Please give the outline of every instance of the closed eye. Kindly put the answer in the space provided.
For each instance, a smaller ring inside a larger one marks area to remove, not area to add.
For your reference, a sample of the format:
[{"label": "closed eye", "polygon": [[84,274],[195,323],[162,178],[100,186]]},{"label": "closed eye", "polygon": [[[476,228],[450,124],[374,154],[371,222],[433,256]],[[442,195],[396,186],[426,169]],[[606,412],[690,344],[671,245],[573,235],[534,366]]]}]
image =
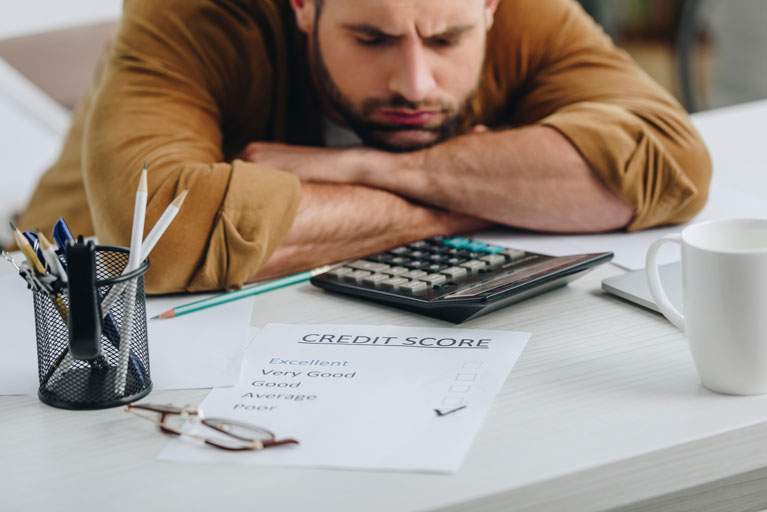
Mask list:
[{"label": "closed eye", "polygon": [[440,48],[447,48],[452,47],[457,45],[458,41],[458,37],[436,37],[434,38],[430,38],[425,41],[428,46]]},{"label": "closed eye", "polygon": [[384,46],[391,45],[393,42],[393,38],[383,37],[358,37],[360,36],[354,38],[358,44],[369,47]]}]

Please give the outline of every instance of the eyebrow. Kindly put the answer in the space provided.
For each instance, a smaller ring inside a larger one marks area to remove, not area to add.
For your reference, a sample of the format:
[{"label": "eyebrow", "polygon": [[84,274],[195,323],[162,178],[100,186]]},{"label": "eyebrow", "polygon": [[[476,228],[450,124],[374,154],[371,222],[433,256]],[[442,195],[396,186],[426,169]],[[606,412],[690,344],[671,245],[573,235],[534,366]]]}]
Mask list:
[{"label": "eyebrow", "polygon": [[[400,39],[404,36],[390,34],[373,25],[366,23],[350,23],[341,25],[345,29],[356,33],[366,35],[372,37],[376,37],[394,40]],[[452,38],[457,37],[473,29],[477,24],[469,24],[451,27],[442,32],[425,37],[422,39]]]}]

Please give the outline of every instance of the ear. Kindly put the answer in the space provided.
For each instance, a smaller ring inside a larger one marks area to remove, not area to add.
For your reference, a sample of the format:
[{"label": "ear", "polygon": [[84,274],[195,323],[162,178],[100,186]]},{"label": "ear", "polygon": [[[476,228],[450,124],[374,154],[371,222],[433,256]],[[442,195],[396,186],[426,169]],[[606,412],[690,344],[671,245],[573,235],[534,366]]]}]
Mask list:
[{"label": "ear", "polygon": [[494,15],[498,6],[498,5],[501,0],[485,0],[485,22],[486,30],[490,30],[492,26],[494,19]]},{"label": "ear", "polygon": [[300,30],[307,34],[311,34],[314,28],[315,18],[316,13],[314,0],[290,0],[291,7],[293,8],[296,18],[296,23]]}]

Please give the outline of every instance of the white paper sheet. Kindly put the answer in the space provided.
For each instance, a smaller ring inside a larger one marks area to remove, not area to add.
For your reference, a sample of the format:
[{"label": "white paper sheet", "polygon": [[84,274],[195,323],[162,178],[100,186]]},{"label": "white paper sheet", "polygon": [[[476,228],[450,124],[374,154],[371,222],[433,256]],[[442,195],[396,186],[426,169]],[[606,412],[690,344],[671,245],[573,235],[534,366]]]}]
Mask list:
[{"label": "white paper sheet", "polygon": [[[26,283],[17,273],[0,276],[0,324],[2,328],[0,339],[0,395],[36,394],[38,385],[36,341],[34,323],[33,295],[26,287]],[[7,265],[4,261],[0,260],[0,264]]]},{"label": "white paper sheet", "polygon": [[[651,229],[632,233],[620,232],[601,234],[573,235],[558,235],[531,233],[504,229],[492,230],[479,233],[472,237],[482,241],[558,256],[577,253],[606,252],[611,251],[615,255],[612,263],[630,270],[645,268],[645,256],[648,248],[653,241],[668,234],[680,232],[687,224],[663,228]],[[751,217],[762,218],[767,217],[767,202],[731,187],[714,182],[711,187],[708,203],[703,210],[691,223],[697,223],[707,220],[742,217]],[[679,260],[679,251],[672,247],[663,247],[658,258],[659,265]]]},{"label": "white paper sheet", "polygon": [[[249,323],[252,310],[252,299],[246,298],[172,319],[149,320],[150,373],[155,390],[197,388],[233,385],[237,383],[244,351],[249,341]],[[3,327],[0,342],[0,395],[36,394],[38,385],[36,343],[32,295],[22,278],[14,273],[0,276],[0,322]],[[176,306],[206,297],[197,296],[150,298],[147,303],[147,312],[150,317]]]},{"label": "white paper sheet", "polygon": [[268,324],[248,347],[239,384],[233,388],[213,389],[201,405],[206,417],[222,417],[260,425],[275,432],[278,438],[291,437],[300,440],[300,445],[288,445],[256,452],[227,452],[178,439],[171,440],[158,457],[164,460],[218,462],[249,464],[446,472],[456,471],[495,396],[529,339],[528,333],[483,330],[353,325],[300,325]]},{"label": "white paper sheet", "polygon": [[150,297],[147,303],[148,329],[152,380],[155,389],[185,389],[235,385],[238,379],[244,352],[249,340],[250,320],[253,308],[253,298],[245,298],[170,319],[151,319],[151,317],[180,305],[202,299],[212,295],[196,295],[181,297]]}]

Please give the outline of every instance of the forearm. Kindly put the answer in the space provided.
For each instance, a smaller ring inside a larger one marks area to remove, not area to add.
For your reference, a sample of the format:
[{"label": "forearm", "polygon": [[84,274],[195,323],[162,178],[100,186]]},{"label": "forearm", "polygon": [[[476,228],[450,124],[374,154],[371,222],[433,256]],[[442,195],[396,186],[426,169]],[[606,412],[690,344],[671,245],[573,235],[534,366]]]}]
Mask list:
[{"label": "forearm", "polygon": [[364,186],[310,183],[304,182],[302,186],[301,198],[296,218],[286,237],[273,254],[266,266],[254,276],[254,280],[262,280],[381,251],[404,243],[438,234],[453,234],[477,229],[489,225],[487,221],[430,207],[417,205],[393,193]]},{"label": "forearm", "polygon": [[610,230],[625,227],[633,216],[633,210],[604,185],[573,146],[555,130],[541,125],[517,129],[468,135],[452,139],[426,150],[404,154],[380,155],[376,165],[360,167],[359,181],[364,184],[389,190],[418,201],[489,220],[496,223],[535,230],[561,232],[582,232]]}]

